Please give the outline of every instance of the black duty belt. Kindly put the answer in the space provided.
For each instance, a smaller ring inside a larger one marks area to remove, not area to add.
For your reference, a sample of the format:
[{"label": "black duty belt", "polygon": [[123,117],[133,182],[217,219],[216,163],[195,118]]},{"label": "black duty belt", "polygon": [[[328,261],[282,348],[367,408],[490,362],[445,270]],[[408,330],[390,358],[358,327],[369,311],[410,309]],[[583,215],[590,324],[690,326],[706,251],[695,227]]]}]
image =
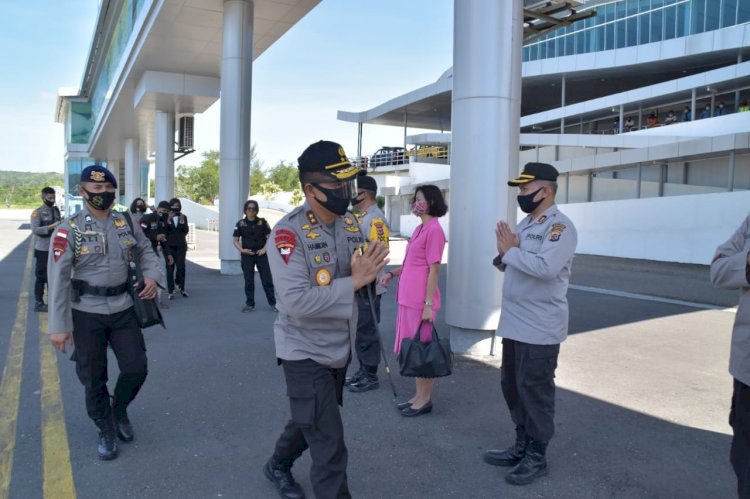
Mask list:
[{"label": "black duty belt", "polygon": [[88,295],[110,297],[118,296],[126,292],[128,288],[128,283],[126,282],[117,286],[111,287],[107,287],[93,286],[84,281],[73,279],[73,285],[79,295]]}]

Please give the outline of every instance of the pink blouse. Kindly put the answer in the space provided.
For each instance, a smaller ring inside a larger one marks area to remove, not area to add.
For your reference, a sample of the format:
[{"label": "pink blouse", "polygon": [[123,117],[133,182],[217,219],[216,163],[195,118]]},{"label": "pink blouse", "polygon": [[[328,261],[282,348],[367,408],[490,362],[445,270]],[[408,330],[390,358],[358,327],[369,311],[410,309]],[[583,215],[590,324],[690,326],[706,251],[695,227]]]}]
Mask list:
[{"label": "pink blouse", "polygon": [[[446,241],[445,235],[438,218],[434,217],[425,223],[418,226],[413,233],[411,238],[407,245],[406,254],[398,283],[396,298],[398,304],[414,308],[423,309],[426,298],[429,264],[440,263]],[[436,312],[441,306],[440,291],[438,287],[431,298],[432,304],[432,310]]]}]

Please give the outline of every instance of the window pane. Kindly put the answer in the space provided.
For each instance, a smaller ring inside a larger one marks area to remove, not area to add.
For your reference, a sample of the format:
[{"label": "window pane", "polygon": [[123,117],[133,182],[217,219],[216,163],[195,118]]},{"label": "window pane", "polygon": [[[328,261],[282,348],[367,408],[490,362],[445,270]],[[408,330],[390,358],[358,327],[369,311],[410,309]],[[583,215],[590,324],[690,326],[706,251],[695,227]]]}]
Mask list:
[{"label": "window pane", "polygon": [[663,11],[660,10],[652,12],[651,19],[650,42],[655,42],[662,40],[663,25],[662,27]]},{"label": "window pane", "polygon": [[687,35],[689,27],[689,4],[679,4],[677,6],[676,35],[678,37],[682,37]]},{"label": "window pane", "polygon": [[720,15],[719,2],[710,2],[711,4],[706,10],[706,22],[705,31],[715,30],[719,28],[719,16]]},{"label": "window pane", "polygon": [[738,0],[738,9],[737,24],[739,24],[750,21],[750,0]]},{"label": "window pane", "polygon": [[726,27],[734,25],[736,16],[737,0],[724,0],[722,8],[723,8],[722,15],[721,23],[721,27]]},{"label": "window pane", "polygon": [[615,48],[614,43],[614,24],[609,24],[605,26],[606,50],[610,50]]},{"label": "window pane", "polygon": [[615,40],[617,48],[622,48],[626,46],[626,20],[616,22],[615,27]]},{"label": "window pane", "polygon": [[640,38],[639,43],[644,44],[649,43],[649,36],[650,32],[649,25],[650,16],[647,14],[643,14],[638,17],[639,21],[639,36]]},{"label": "window pane", "polygon": [[664,10],[664,22],[665,26],[664,37],[665,40],[671,39],[675,37],[676,27],[675,28],[676,21],[675,23],[676,10],[674,6],[668,8]]},{"label": "window pane", "polygon": [[691,3],[692,7],[691,18],[691,29],[690,34],[695,34],[704,32],[705,16],[706,18],[705,0],[698,0]]},{"label": "window pane", "polygon": [[637,45],[638,39],[638,22],[637,17],[632,17],[627,20],[627,37],[626,46],[632,46]]}]

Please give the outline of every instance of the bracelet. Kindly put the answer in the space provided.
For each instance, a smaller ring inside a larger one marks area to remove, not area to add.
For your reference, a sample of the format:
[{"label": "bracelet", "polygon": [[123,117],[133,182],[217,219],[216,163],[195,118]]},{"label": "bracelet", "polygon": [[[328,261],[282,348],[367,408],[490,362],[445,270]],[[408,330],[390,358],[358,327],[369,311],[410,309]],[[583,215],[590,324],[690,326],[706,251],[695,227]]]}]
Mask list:
[{"label": "bracelet", "polygon": [[432,302],[428,300],[425,300],[424,303],[425,306],[430,306],[430,307],[432,306]]}]

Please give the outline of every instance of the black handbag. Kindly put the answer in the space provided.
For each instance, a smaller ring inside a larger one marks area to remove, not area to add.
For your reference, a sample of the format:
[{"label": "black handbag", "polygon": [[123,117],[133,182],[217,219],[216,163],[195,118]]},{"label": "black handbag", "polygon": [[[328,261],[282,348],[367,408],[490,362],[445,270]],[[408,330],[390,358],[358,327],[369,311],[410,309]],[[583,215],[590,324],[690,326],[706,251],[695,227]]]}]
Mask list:
[{"label": "black handbag", "polygon": [[451,375],[453,358],[449,338],[440,339],[433,322],[432,327],[432,342],[420,342],[420,336],[421,322],[413,339],[403,339],[398,358],[401,375],[409,377],[430,378],[442,377]]},{"label": "black handbag", "polygon": [[[147,328],[159,324],[166,330],[166,327],[156,299],[143,299],[138,295],[144,286],[144,281],[140,263],[140,257],[137,246],[130,253],[130,259],[128,263],[128,291],[133,301],[133,308],[136,319],[140,328]],[[130,227],[133,233],[133,228],[132,221],[128,213],[123,213]]]}]

